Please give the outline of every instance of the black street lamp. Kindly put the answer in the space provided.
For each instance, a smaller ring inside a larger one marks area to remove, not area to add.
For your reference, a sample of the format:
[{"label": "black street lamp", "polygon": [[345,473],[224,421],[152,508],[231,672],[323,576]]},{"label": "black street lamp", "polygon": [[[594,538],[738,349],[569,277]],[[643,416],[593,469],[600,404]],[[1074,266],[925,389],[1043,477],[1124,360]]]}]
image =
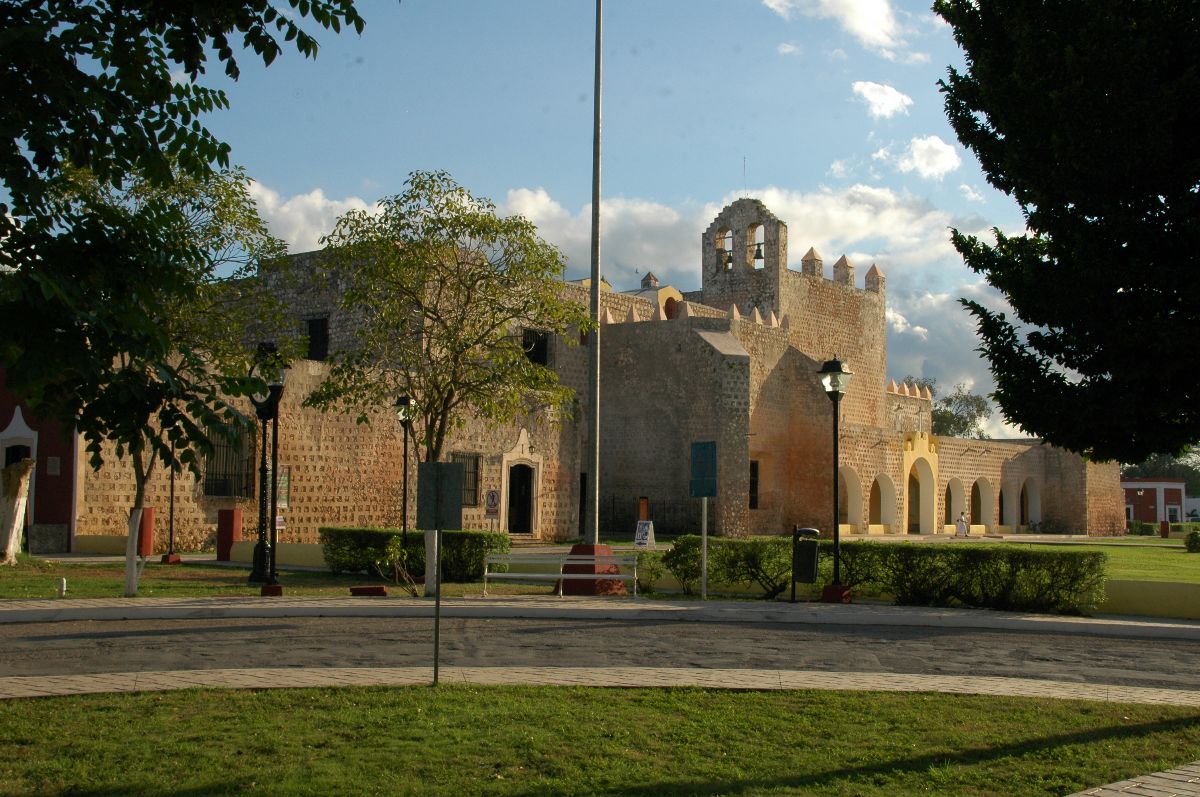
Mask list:
[{"label": "black street lamp", "polygon": [[402,547],[407,552],[407,518],[409,469],[408,460],[409,436],[411,421],[410,411],[411,399],[406,395],[401,395],[396,400],[395,406],[397,417],[403,429],[402,523]]},{"label": "black street lamp", "polygon": [[823,600],[827,602],[849,602],[849,590],[842,586],[840,579],[840,508],[839,481],[839,428],[840,402],[847,389],[852,374],[835,355],[834,359],[825,362],[819,372],[823,387],[833,404],[833,530],[834,548],[833,583],[826,586],[823,592]]},{"label": "black street lamp", "polygon": [[[251,583],[277,584],[277,573],[275,551],[277,547],[277,532],[275,521],[277,506],[278,438],[278,411],[285,380],[286,368],[272,361],[275,350],[274,346],[264,345],[259,348],[258,361],[251,370],[251,376],[256,368],[271,368],[266,395],[256,394],[249,396],[257,417],[261,422],[262,432],[260,453],[258,540],[254,549],[252,570],[249,577]],[[267,456],[266,447],[268,421],[272,421],[272,441],[270,495],[270,539],[268,540]]]}]

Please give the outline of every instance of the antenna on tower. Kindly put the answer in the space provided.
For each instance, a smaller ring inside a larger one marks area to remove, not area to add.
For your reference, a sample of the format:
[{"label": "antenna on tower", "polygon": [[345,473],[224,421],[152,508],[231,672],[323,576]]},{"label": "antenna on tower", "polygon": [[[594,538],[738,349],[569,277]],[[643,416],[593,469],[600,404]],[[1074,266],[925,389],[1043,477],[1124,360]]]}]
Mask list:
[{"label": "antenna on tower", "polygon": [[745,156],[743,156],[743,192],[744,196],[748,195],[748,191],[746,173],[746,164],[747,160]]}]

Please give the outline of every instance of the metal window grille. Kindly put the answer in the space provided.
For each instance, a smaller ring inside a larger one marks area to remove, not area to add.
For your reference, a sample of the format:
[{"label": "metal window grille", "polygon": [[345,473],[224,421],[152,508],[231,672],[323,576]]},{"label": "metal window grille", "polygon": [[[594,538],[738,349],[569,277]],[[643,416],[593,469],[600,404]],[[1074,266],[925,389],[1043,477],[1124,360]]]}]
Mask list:
[{"label": "metal window grille", "polygon": [[757,509],[759,505],[759,461],[750,461],[749,509]]},{"label": "metal window grille", "polygon": [[536,330],[527,329],[523,331],[522,344],[528,359],[537,365],[549,366],[549,337],[548,333]]},{"label": "metal window grille", "polygon": [[480,456],[475,454],[451,453],[451,462],[464,464],[462,506],[473,507],[479,505],[479,468]]},{"label": "metal window grille", "polygon": [[254,472],[255,436],[250,429],[242,428],[232,439],[219,429],[209,433],[214,447],[206,456],[203,483],[204,496],[251,498],[254,494]]}]

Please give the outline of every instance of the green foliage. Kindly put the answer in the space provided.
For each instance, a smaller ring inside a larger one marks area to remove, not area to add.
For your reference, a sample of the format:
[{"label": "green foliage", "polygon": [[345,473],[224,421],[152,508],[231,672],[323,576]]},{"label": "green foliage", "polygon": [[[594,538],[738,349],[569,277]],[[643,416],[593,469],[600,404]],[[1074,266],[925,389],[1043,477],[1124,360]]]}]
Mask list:
[{"label": "green foliage", "polygon": [[[418,575],[425,571],[424,534],[412,531],[408,536],[408,545],[404,548],[402,531],[394,529],[321,527],[319,533],[327,564],[334,573],[357,572],[391,574],[396,563],[403,565],[411,574]],[[448,582],[470,582],[482,579],[485,557],[491,553],[507,553],[511,544],[508,535],[496,532],[456,530],[442,532],[442,578]]]},{"label": "green foliage", "polygon": [[1168,454],[1155,454],[1138,463],[1123,465],[1121,469],[1121,478],[1179,479],[1185,481],[1187,495],[1200,495],[1200,462],[1196,453],[1189,450],[1186,454],[1179,456]]},{"label": "green foliage", "polygon": [[701,537],[693,535],[681,535],[674,540],[671,548],[662,555],[662,562],[667,571],[671,573],[679,583],[685,594],[695,594],[699,584],[701,568]]},{"label": "green foliage", "polygon": [[996,229],[994,244],[955,231],[951,240],[968,265],[1003,295],[1014,316],[972,300],[962,302],[976,319],[981,346],[996,382],[994,397],[1006,420],[1051,443],[1102,460],[1141,461],[1154,452],[1175,452],[1200,438],[1200,407],[1191,365],[1200,318],[1200,230],[1200,166],[1193,135],[1200,126],[1200,71],[1194,68],[1200,21],[1193,3],[1114,0],[1059,0],[1055,2],[936,0],[934,10],[951,25],[967,65],[963,72],[952,67],[942,85],[947,116],[960,141],[977,157],[991,185],[1016,199],[1025,216],[1028,235],[1008,236]]},{"label": "green foliage", "polygon": [[533,224],[519,216],[500,218],[491,200],[474,197],[443,172],[413,172],[403,194],[382,199],[374,211],[352,211],[340,218],[325,243],[324,265],[330,277],[345,286],[342,309],[360,319],[352,350],[332,353],[329,377],[309,399],[309,404],[358,412],[364,422],[369,407],[391,407],[397,395],[410,396],[414,441],[426,461],[439,461],[446,435],[471,417],[499,423],[530,413],[544,413],[551,419],[571,412],[573,394],[549,367],[532,362],[524,348],[522,331],[534,328],[572,345],[590,324],[585,306],[565,299],[558,284],[566,266],[561,252],[540,238]]},{"label": "green foliage", "polygon": [[319,538],[326,563],[333,573],[381,573],[390,572],[394,563],[403,561],[400,533],[392,529],[320,527]]},{"label": "green foliage", "polygon": [[1155,536],[1159,533],[1157,524],[1143,521],[1129,520],[1127,524],[1129,534],[1137,536]]},{"label": "green foliage", "polygon": [[955,385],[954,393],[937,400],[937,386],[936,379],[928,377],[916,378],[907,375],[903,381],[921,388],[928,388],[935,399],[931,410],[932,432],[937,435],[963,438],[988,439],[983,425],[991,418],[992,409],[985,397],[970,392],[966,384],[962,383]]},{"label": "green foliage", "polygon": [[638,552],[638,581],[637,586],[640,593],[647,594],[654,591],[654,585],[664,574],[666,570],[663,560],[664,554],[656,551],[643,550]]},{"label": "green foliage", "polygon": [[1200,531],[1194,530],[1188,533],[1185,539],[1185,547],[1188,552],[1195,553],[1200,553]]},{"label": "green foliage", "polygon": [[[843,544],[843,583],[890,596],[900,605],[953,606],[1077,614],[1093,610],[1104,599],[1105,552],[1092,551],[1024,548],[1004,545],[916,545],[857,542]],[[822,541],[822,554],[832,557],[832,543]]]},{"label": "green foliage", "polygon": [[773,599],[790,586],[791,566],[791,538],[784,536],[777,537],[723,538],[710,539],[710,555],[709,560],[715,580],[721,583],[751,585],[757,584],[763,590],[763,599]]}]

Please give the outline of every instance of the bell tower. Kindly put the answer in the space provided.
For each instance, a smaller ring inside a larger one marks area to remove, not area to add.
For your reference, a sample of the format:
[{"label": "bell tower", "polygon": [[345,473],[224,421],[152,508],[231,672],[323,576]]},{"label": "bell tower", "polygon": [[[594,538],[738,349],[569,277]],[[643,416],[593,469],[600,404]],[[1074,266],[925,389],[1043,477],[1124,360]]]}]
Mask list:
[{"label": "bell tower", "polygon": [[702,235],[702,280],[704,304],[723,309],[736,304],[740,311],[749,312],[756,306],[764,316],[771,312],[780,313],[780,287],[787,260],[787,227],[757,199],[744,198],[735,201],[722,210]]}]

